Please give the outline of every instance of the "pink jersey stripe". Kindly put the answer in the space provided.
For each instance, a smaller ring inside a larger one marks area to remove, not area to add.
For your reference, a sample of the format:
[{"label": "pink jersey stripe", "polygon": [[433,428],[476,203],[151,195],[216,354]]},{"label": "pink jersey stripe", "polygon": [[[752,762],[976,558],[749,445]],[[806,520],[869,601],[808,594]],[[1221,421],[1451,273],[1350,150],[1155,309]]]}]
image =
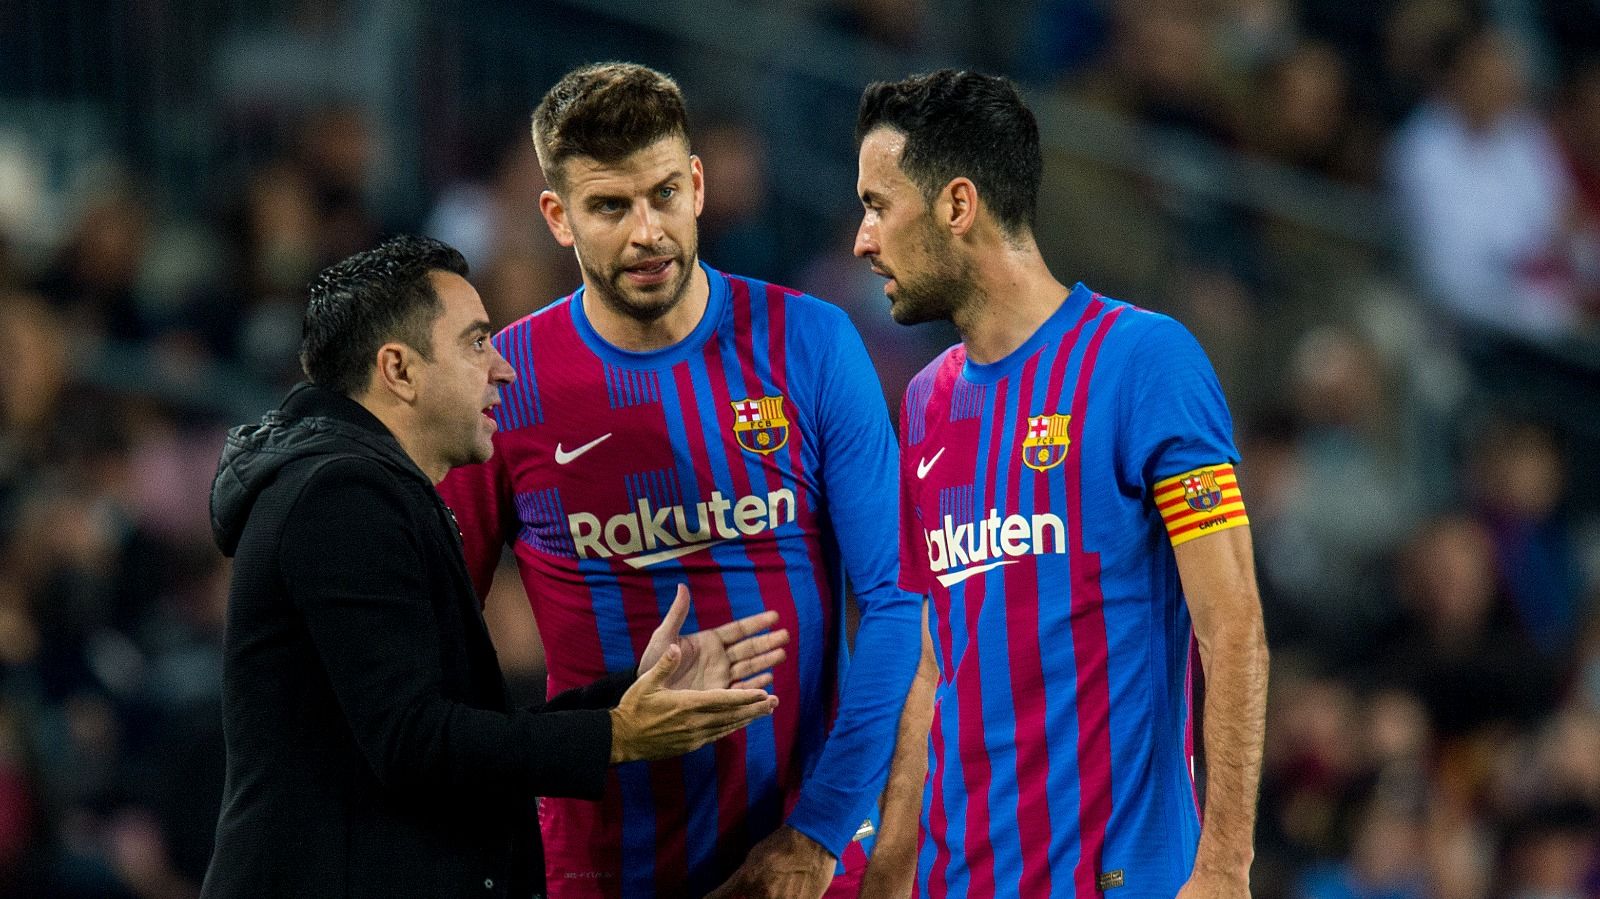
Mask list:
[{"label": "pink jersey stripe", "polygon": [[[941,899],[949,894],[948,869],[953,857],[950,845],[949,826],[949,810],[944,790],[947,752],[956,752],[959,759],[961,723],[959,717],[956,723],[957,743],[956,747],[946,747],[943,706],[937,705],[935,711],[933,731],[935,758],[938,763],[937,776],[933,781],[934,790],[933,799],[939,817],[935,821],[930,813],[930,828],[936,840],[937,849],[929,880],[929,896]],[[946,623],[938,629],[942,664],[940,693],[955,689],[955,663],[953,643],[953,606],[949,590],[933,590],[931,594],[938,620]],[[933,374],[932,396],[943,397],[949,395],[965,361],[964,347],[958,347],[947,355],[944,365]],[[930,402],[924,412],[927,425],[925,433],[932,433],[938,424],[935,417],[942,409],[946,415],[948,407]]]},{"label": "pink jersey stripe", "polygon": [[[966,580],[965,599],[968,643],[958,675],[964,675],[965,689],[958,682],[958,700],[960,707],[960,739],[964,779],[967,785],[967,803],[965,853],[968,863],[968,895],[996,896],[995,858],[991,838],[992,819],[988,799],[993,776],[987,747],[982,680],[983,657],[978,634],[988,577]],[[983,506],[997,506],[998,472],[1003,462],[991,449],[1001,438],[1011,386],[1009,379],[1003,379],[990,387],[994,392],[989,428],[991,451],[987,458],[977,460],[983,468]],[[994,601],[1004,603],[1002,592]],[[973,514],[981,516],[982,512],[975,509]]]},{"label": "pink jersey stripe", "polygon": [[1112,807],[1108,651],[1098,553],[1086,552],[1083,545],[1081,436],[1089,389],[1101,344],[1121,312],[1121,307],[1111,310],[1097,325],[1081,362],[1073,393],[1071,432],[1072,447],[1067,458],[1069,556],[1072,581],[1072,629],[1077,676],[1078,744],[1080,783],[1080,859],[1074,873],[1076,895],[1083,899],[1099,897],[1098,881],[1100,860]]},{"label": "pink jersey stripe", "polygon": [[965,582],[964,599],[968,640],[965,652],[956,671],[955,687],[958,705],[957,749],[961,763],[966,802],[964,856],[968,864],[968,896],[994,896],[993,858],[989,838],[989,818],[988,795],[991,773],[985,744],[980,667],[981,656],[977,632],[979,615],[984,597],[984,578],[972,578]]}]

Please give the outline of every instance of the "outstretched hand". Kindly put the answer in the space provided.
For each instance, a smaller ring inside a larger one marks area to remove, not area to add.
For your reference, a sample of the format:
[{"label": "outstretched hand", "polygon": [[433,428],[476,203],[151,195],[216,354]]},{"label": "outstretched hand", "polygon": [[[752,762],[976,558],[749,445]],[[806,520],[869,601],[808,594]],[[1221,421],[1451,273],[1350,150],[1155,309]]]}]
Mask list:
[{"label": "outstretched hand", "polygon": [[673,644],[678,646],[682,657],[664,685],[668,689],[699,690],[732,688],[741,689],[761,689],[772,683],[771,669],[787,658],[783,647],[790,640],[787,629],[768,631],[779,619],[778,613],[771,610],[733,621],[716,628],[681,637],[680,631],[690,609],[690,595],[686,586],[679,584],[674,600],[661,624],[652,635],[640,660],[639,669],[641,673],[651,670]]}]

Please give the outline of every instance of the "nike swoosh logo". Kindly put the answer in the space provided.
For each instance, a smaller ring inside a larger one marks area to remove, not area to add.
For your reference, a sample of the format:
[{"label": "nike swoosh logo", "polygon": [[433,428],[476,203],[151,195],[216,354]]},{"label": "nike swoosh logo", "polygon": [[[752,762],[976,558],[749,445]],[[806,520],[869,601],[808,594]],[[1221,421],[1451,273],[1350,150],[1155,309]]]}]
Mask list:
[{"label": "nike swoosh logo", "polygon": [[685,556],[727,541],[720,539],[676,547],[650,554],[632,557],[625,559],[626,563],[636,569],[648,567],[656,564]]},{"label": "nike swoosh logo", "polygon": [[932,458],[924,460],[919,460],[917,475],[918,479],[924,479],[933,466],[944,453],[946,447],[942,447]]},{"label": "nike swoosh logo", "polygon": [[1003,565],[1015,564],[1020,560],[1003,560],[984,565],[968,568],[962,571],[937,576],[937,579],[942,586],[948,587],[979,574]]},{"label": "nike swoosh logo", "polygon": [[564,451],[559,442],[555,449],[554,457],[558,465],[568,464],[610,437],[613,434],[609,432],[589,442],[570,451]]}]

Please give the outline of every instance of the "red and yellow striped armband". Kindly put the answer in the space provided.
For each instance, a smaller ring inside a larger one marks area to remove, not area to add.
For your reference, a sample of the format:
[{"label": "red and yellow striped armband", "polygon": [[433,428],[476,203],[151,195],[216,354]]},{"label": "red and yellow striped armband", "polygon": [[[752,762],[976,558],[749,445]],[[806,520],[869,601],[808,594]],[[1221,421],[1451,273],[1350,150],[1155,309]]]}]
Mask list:
[{"label": "red and yellow striped armband", "polygon": [[1154,501],[1162,517],[1173,547],[1207,534],[1247,524],[1248,520],[1232,464],[1221,464],[1197,469],[1162,480],[1155,485]]}]

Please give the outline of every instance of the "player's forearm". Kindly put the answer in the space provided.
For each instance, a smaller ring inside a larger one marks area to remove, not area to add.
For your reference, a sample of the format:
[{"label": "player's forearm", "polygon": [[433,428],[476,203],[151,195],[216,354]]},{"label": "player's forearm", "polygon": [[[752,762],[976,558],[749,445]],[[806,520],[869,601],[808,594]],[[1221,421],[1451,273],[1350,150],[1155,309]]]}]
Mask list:
[{"label": "player's forearm", "polygon": [[920,813],[928,766],[928,743],[938,671],[927,629],[925,603],[924,611],[922,656],[901,716],[896,745],[884,794],[881,823],[862,888],[862,899],[885,899],[911,895],[915,877]]},{"label": "player's forearm", "polygon": [[1202,641],[1201,650],[1206,679],[1203,736],[1206,759],[1206,792],[1205,815],[1195,868],[1233,876],[1247,876],[1253,857],[1253,837],[1262,755],[1268,670],[1268,655],[1258,603],[1247,603],[1243,606],[1254,611],[1226,621],[1217,621],[1209,640]]},{"label": "player's forearm", "polygon": [[891,596],[863,597],[863,611],[853,654],[855,659],[842,686],[834,727],[787,823],[838,855],[846,847],[885,785],[894,741],[906,697],[918,663],[918,598],[895,590]]}]

